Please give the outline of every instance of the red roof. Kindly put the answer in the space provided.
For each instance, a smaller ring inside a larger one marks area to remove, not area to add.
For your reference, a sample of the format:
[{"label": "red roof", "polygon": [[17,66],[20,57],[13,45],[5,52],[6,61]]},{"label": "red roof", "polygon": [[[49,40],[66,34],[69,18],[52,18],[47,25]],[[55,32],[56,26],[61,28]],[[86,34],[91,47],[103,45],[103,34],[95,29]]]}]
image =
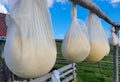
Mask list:
[{"label": "red roof", "polygon": [[5,20],[6,15],[2,13],[0,13],[0,36],[6,36],[7,28]]}]

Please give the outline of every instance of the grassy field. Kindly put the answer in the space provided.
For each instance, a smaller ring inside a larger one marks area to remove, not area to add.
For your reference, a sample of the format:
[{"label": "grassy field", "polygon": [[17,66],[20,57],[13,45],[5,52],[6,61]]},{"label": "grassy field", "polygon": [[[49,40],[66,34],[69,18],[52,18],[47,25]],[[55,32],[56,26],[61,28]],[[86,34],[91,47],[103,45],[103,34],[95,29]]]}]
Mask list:
[{"label": "grassy field", "polygon": [[[113,82],[113,70],[113,64],[107,64],[101,63],[101,66],[103,66],[107,67],[108,69],[107,69],[99,68],[99,64],[100,66],[99,62],[97,63],[83,62],[79,62],[81,63],[77,63],[76,68],[77,66],[76,74],[77,72],[77,82]],[[105,62],[112,62],[113,60],[113,58],[111,57],[110,58],[106,57],[100,62],[104,61]],[[61,52],[61,43],[59,42],[57,42],[57,51],[60,52]],[[111,51],[109,56],[114,56],[111,54],[113,54],[113,50],[111,47]],[[60,54],[58,54],[58,57],[60,58],[63,56]],[[57,62],[61,62],[63,61],[57,60]],[[98,68],[94,67],[97,66],[98,66]],[[66,62],[68,61],[64,61],[62,62]],[[119,77],[120,79],[120,75],[119,73]],[[112,68],[112,69],[110,69],[108,68]],[[120,63],[120,58],[119,61]],[[120,54],[120,51],[119,52]],[[119,66],[120,68],[120,65]]]}]

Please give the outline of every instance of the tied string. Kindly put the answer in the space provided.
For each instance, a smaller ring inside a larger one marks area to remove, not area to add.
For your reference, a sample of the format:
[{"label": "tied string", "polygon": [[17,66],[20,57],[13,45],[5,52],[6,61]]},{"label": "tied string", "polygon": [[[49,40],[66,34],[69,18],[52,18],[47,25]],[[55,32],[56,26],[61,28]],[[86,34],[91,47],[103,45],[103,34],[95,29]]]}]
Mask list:
[{"label": "tied string", "polygon": [[74,2],[72,5],[71,16],[72,14],[72,20],[77,18],[77,13],[76,4]]}]

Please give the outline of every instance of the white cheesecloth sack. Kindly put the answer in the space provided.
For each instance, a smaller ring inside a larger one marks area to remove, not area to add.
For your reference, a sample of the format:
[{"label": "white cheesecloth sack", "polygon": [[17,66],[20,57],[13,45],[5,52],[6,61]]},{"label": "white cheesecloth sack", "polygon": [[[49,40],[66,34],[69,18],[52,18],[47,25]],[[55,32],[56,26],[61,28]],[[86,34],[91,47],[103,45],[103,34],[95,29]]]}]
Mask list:
[{"label": "white cheesecloth sack", "polygon": [[115,28],[113,26],[111,29],[111,34],[109,38],[109,43],[111,46],[115,46],[119,44],[119,39],[117,35],[115,33]]},{"label": "white cheesecloth sack", "polygon": [[99,61],[105,56],[109,53],[110,49],[107,37],[107,35],[102,26],[100,19],[91,12],[90,11],[87,21],[88,33],[90,41],[91,50],[90,53],[86,59],[86,61],[94,62],[98,62]]},{"label": "white cheesecloth sack", "polygon": [[110,37],[109,38],[109,44],[112,46],[117,46],[115,45],[119,44],[119,40],[117,35],[113,32],[112,32]]},{"label": "white cheesecloth sack", "polygon": [[79,62],[84,60],[88,55],[90,51],[89,39],[88,38],[87,28],[84,22],[80,20],[77,19],[76,10],[76,6],[77,5],[73,4],[72,9],[72,22],[69,29],[68,30],[65,36],[63,41],[61,50],[64,57],[66,59],[71,62]]},{"label": "white cheesecloth sack", "polygon": [[23,78],[34,78],[39,77],[47,73],[51,70],[55,63],[56,59],[56,49],[55,42],[52,30],[52,27],[50,15],[46,2],[48,1],[44,0],[8,0],[9,8],[10,6],[9,14],[6,19],[7,24],[8,28],[7,33],[7,38],[6,43],[4,49],[4,53],[5,61],[9,69],[16,75]]}]

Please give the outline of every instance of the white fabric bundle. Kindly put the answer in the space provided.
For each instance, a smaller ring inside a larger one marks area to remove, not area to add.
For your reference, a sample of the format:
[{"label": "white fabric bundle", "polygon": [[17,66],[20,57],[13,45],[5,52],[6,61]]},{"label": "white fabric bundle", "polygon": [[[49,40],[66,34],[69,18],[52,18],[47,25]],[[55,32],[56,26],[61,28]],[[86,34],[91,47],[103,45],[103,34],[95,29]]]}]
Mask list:
[{"label": "white fabric bundle", "polygon": [[33,78],[38,77],[47,73],[51,70],[55,63],[56,59],[56,49],[54,37],[52,31],[52,26],[50,16],[46,2],[48,1],[44,0],[8,0],[9,2],[10,11],[9,16],[7,16],[6,20],[8,28],[7,34],[7,38],[4,50],[4,53],[5,61],[9,69],[15,74],[20,77],[25,78]]},{"label": "white fabric bundle", "polygon": [[119,40],[118,36],[113,32],[115,32],[115,28],[113,26],[111,29],[111,36],[109,38],[109,43],[111,46],[115,46],[119,44]]},{"label": "white fabric bundle", "polygon": [[109,44],[112,46],[117,46],[115,45],[119,44],[119,40],[117,35],[113,32],[112,32],[110,37],[109,38]]},{"label": "white fabric bundle", "polygon": [[101,24],[100,18],[99,20],[94,14],[90,12],[89,15],[87,22],[88,31],[90,42],[91,49],[90,53],[87,58],[86,61],[96,62],[101,60],[104,56],[108,54],[110,50],[109,44],[107,38],[107,36]]},{"label": "white fabric bundle", "polygon": [[111,27],[110,30],[111,32],[115,32],[115,27]]},{"label": "white fabric bundle", "polygon": [[58,70],[54,70],[51,78],[52,82],[60,82],[60,72]]},{"label": "white fabric bundle", "polygon": [[67,32],[63,41],[61,50],[64,57],[66,59],[71,62],[78,62],[82,61],[88,56],[90,49],[90,47],[88,37],[87,29],[85,23],[77,19],[76,12],[76,7],[74,4],[72,7],[72,22],[70,27]]}]

